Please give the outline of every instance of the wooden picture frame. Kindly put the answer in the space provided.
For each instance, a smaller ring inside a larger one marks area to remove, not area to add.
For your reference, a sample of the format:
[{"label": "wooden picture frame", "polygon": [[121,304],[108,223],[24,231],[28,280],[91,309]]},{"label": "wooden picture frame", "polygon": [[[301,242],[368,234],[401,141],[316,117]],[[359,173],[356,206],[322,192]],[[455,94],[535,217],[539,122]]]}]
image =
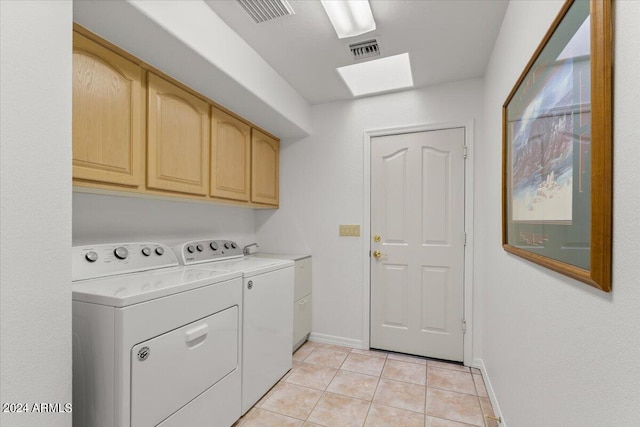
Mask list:
[{"label": "wooden picture frame", "polygon": [[567,0],[503,105],[502,223],[503,248],[508,252],[588,284],[606,292],[611,290],[612,222],[612,0]]}]

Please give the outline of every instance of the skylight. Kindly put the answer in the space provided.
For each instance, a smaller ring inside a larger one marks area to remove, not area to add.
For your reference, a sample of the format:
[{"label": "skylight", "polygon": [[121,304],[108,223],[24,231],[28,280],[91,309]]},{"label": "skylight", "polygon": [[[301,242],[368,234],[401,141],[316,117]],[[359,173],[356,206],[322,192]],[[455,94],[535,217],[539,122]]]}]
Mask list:
[{"label": "skylight", "polygon": [[407,52],[399,55],[392,56],[357,64],[337,68],[338,72],[349,88],[354,97],[376,93],[387,92],[405,88],[413,87],[413,80],[411,70],[409,55]]}]

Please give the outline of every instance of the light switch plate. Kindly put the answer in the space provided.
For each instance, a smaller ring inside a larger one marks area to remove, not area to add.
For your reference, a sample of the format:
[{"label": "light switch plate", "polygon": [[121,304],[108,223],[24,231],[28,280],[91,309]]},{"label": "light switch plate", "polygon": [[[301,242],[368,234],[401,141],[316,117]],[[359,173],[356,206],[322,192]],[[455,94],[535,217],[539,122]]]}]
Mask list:
[{"label": "light switch plate", "polygon": [[341,224],[339,227],[339,235],[341,236],[356,237],[360,236],[360,225],[345,225]]}]

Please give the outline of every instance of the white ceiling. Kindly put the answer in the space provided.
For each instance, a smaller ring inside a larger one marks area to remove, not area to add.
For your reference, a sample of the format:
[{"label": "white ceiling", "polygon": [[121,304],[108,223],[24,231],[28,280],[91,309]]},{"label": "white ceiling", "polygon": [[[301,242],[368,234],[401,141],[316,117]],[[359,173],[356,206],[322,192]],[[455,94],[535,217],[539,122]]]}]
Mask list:
[{"label": "white ceiling", "polygon": [[336,71],[337,67],[355,63],[348,49],[348,44],[376,36],[381,46],[382,57],[409,52],[415,86],[420,87],[452,81],[481,77],[484,73],[507,6],[507,0],[369,0],[377,26],[376,31],[348,39],[338,39],[319,0],[289,0],[296,14],[256,24],[236,0],[205,0],[209,7],[235,31],[311,104],[315,104],[352,98],[351,94]]}]

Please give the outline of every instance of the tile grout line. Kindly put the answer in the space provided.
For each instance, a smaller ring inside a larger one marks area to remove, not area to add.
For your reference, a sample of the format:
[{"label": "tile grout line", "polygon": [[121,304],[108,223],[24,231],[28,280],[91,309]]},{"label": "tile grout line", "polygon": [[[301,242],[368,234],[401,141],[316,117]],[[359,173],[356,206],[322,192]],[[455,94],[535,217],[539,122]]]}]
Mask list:
[{"label": "tile grout line", "polygon": [[424,421],[425,425],[426,425],[428,414],[428,403],[427,405],[428,399],[428,395],[429,379],[428,381],[429,369],[430,369],[428,361],[426,362],[425,377],[425,398],[424,417]]},{"label": "tile grout line", "polygon": [[[337,373],[348,357],[349,354],[351,354],[351,348],[347,354],[347,355],[336,371],[327,385],[322,392],[321,396],[320,397],[307,416],[305,420],[303,420],[306,424],[306,422],[310,422],[309,418],[320,402],[327,391],[327,389],[333,380],[334,380]],[[319,365],[317,366],[321,366],[323,365]]]},{"label": "tile grout line", "polygon": [[[299,363],[297,367],[292,367],[290,371],[285,375],[287,378],[283,380],[278,381],[278,382],[274,388],[278,385],[283,384],[289,384],[300,387],[304,387],[304,386],[299,385],[292,383],[287,382],[288,378],[298,369],[311,354],[315,351],[316,347],[313,347],[309,353],[301,360],[295,362]],[[274,411],[267,408],[260,407],[259,409],[281,416],[288,417],[303,422],[303,424],[306,422],[309,416],[317,404],[317,401],[310,413],[303,419],[298,418],[290,415]],[[310,387],[305,387],[310,389],[314,390],[314,388]],[[321,398],[323,394],[319,397]],[[310,365],[312,364],[307,363]],[[267,394],[271,391],[270,390]],[[320,398],[318,401],[319,402]]]},{"label": "tile grout line", "polygon": [[476,383],[475,378],[471,372],[471,376],[474,386],[474,388],[476,392],[476,396],[480,409],[480,413],[482,416],[483,427],[487,427],[487,420],[481,403],[478,389],[478,385]]},{"label": "tile grout line", "polygon": [[[474,394],[466,392],[461,392],[461,391],[444,388],[432,386],[429,386],[428,388],[450,392],[464,395],[468,396],[477,397],[481,397],[476,394]],[[410,383],[405,383],[408,384],[412,384]]]},{"label": "tile grout line", "polygon": [[476,393],[476,399],[480,409],[480,413],[482,417],[482,427],[486,427],[487,424],[486,421],[480,400],[478,391],[478,387],[476,383],[474,376],[473,378],[473,374],[470,370],[471,376],[471,378],[474,385],[474,389]]},{"label": "tile grout line", "polygon": [[[440,390],[462,394],[475,397],[480,409],[480,413],[482,416],[482,426],[475,426],[478,427],[487,427],[486,420],[484,416],[484,412],[481,404],[477,386],[471,369],[467,367],[469,370],[468,372],[464,372],[460,370],[454,369],[450,369],[439,366],[430,366],[427,362],[427,378],[425,386],[425,395],[428,400],[428,396],[427,392],[428,388]],[[469,374],[471,378],[474,388],[475,394],[470,394],[462,392],[455,390],[451,390],[443,388],[430,386],[429,387],[428,374],[430,368],[441,369],[445,369],[456,372],[465,373]],[[438,418],[444,420],[455,422],[459,422],[460,421],[453,420],[436,415],[432,417]],[[429,415],[428,413],[426,401],[425,402],[425,424]]]},{"label": "tile grout line", "polygon": [[373,405],[376,393],[377,393],[381,378],[382,378],[382,373],[384,370],[384,366],[385,368],[388,359],[388,355],[387,353],[387,357],[385,357],[382,369],[377,377],[376,387],[375,388],[369,404],[369,409],[368,407],[367,413],[364,419],[363,426],[365,425],[369,415],[372,405]]},{"label": "tile grout line", "polygon": [[[377,390],[378,385],[380,380],[380,376],[378,376],[376,384],[376,387],[370,401],[368,402],[368,406],[367,411],[361,425],[364,426],[369,415],[370,410],[373,403],[373,400],[375,396],[375,393]],[[348,358],[348,356],[352,354],[352,348],[345,359],[345,360],[341,366],[342,367]],[[385,359],[385,364],[386,362],[386,357]],[[383,367],[384,369],[384,364]]]},{"label": "tile grout line", "polygon": [[[257,409],[262,411],[269,412],[269,413],[283,417],[290,418],[299,421],[306,422],[306,421],[291,415],[281,413],[270,409],[260,408],[255,408],[255,407],[251,409]],[[243,424],[238,426],[239,427]]]}]

